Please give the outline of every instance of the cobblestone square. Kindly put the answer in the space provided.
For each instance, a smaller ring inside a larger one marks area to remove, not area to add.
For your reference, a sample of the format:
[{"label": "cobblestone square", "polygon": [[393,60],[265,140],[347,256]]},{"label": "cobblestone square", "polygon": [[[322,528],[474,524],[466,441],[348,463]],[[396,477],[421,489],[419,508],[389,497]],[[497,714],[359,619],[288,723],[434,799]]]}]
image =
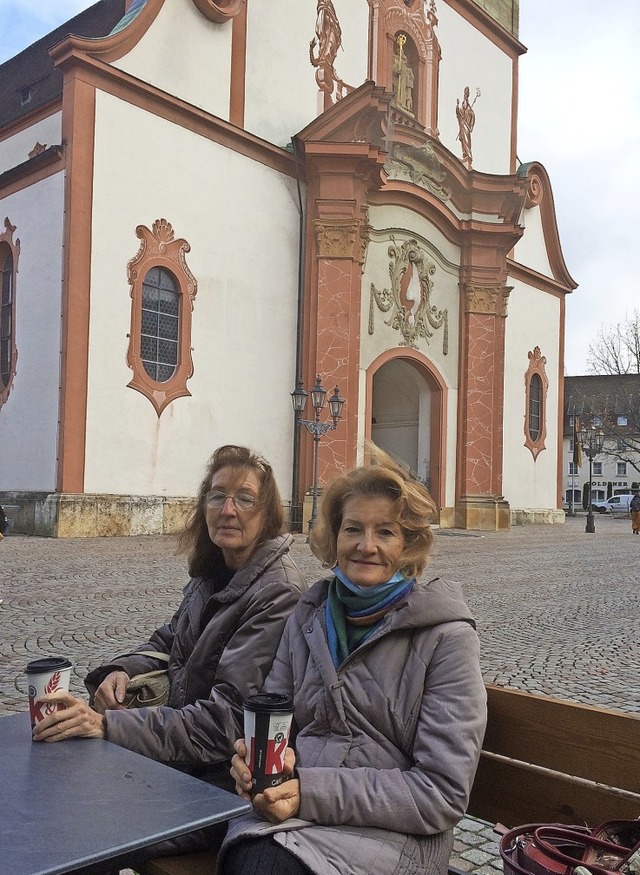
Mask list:
[{"label": "cobblestone square", "polygon": [[[425,574],[460,580],[478,624],[485,682],[633,713],[640,713],[640,537],[633,537],[628,516],[596,516],[596,533],[585,533],[585,516],[568,517],[565,525],[515,527],[504,533],[484,533],[453,530],[437,530],[435,555]],[[0,547],[0,715],[26,709],[25,666],[30,659],[47,655],[62,655],[73,663],[72,692],[84,695],[83,677],[90,668],[148,639],[149,633],[173,614],[187,579],[185,558],[175,554],[176,540],[168,536],[60,540],[11,535]],[[466,817],[458,827],[452,864],[475,875],[489,875],[501,867],[491,826]],[[320,563],[311,555],[305,536],[296,536],[293,554],[309,582],[321,574]]]}]

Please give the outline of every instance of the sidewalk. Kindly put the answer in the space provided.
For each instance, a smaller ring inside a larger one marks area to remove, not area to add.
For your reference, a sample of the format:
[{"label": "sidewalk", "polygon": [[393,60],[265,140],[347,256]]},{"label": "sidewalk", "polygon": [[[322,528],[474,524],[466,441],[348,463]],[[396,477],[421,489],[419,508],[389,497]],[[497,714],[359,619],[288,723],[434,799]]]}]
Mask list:
[{"label": "sidewalk", "polygon": [[[561,526],[516,527],[505,533],[481,533],[446,530],[436,531],[436,554],[425,574],[460,580],[478,624],[485,682],[640,714],[640,538],[632,537],[629,517],[596,516],[596,533],[584,533],[585,517],[579,514]],[[168,619],[177,606],[187,577],[184,557],[175,556],[175,538],[156,536],[128,538],[56,540],[10,535],[0,546],[0,685],[0,715],[26,708],[25,664],[33,657],[55,654],[68,657],[74,665],[71,691],[84,696],[82,680],[89,668],[148,639],[149,632]],[[466,817],[458,827],[452,864],[475,875],[491,875],[501,869],[495,837],[486,825]],[[322,573],[303,536],[297,536],[293,553],[307,579],[314,580]]]}]

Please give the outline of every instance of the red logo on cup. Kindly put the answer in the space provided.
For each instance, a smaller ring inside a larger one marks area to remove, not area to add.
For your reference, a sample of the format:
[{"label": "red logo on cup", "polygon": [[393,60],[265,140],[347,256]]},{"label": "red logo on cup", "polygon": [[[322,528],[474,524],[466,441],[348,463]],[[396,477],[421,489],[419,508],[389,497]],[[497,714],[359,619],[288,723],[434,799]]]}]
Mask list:
[{"label": "red logo on cup", "polygon": [[54,692],[58,689],[60,682],[61,676],[61,672],[54,672],[49,680],[45,686],[45,693],[49,693]]},{"label": "red logo on cup", "polygon": [[279,731],[274,738],[267,739],[266,761],[264,770],[266,775],[282,773],[284,766],[284,758],[287,745],[287,736],[283,733]]}]

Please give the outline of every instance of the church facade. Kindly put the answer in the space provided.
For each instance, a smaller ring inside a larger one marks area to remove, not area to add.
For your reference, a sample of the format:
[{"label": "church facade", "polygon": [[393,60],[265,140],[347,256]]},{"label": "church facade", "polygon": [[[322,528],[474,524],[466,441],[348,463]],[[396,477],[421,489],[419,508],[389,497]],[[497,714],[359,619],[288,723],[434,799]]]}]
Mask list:
[{"label": "church facade", "polygon": [[[209,455],[224,442],[250,445],[270,459],[285,500],[297,504],[313,485],[315,448],[319,486],[360,460],[368,439],[401,458],[432,491],[442,526],[495,531],[519,522],[562,522],[562,391],[565,297],[575,286],[562,257],[549,178],[542,164],[517,160],[518,62],[525,49],[517,37],[518,0],[147,0],[102,0],[0,68],[0,267],[3,285],[0,319],[0,502],[18,507],[16,530],[58,536],[156,533],[178,530]],[[317,380],[345,399],[340,421],[316,443],[293,413],[290,394],[296,386],[310,391]]]}]

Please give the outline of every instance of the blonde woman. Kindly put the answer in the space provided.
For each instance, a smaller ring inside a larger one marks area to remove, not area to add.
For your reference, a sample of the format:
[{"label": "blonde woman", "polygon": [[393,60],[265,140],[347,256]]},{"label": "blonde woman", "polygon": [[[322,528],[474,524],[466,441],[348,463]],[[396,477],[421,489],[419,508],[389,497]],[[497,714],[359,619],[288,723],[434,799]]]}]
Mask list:
[{"label": "blonde woman", "polygon": [[[286,755],[290,779],[253,797],[254,813],[231,822],[219,861],[218,875],[310,875],[369,875],[373,872],[446,874],[452,846],[452,828],[465,812],[481,748],[486,720],[486,696],[479,666],[479,648],[474,623],[458,586],[440,579],[420,580],[434,540],[428,523],[436,508],[426,490],[387,455],[372,447],[370,463],[338,478],[324,491],[318,521],[311,534],[311,549],[332,571],[302,596],[289,620],[264,690],[293,695],[296,734]],[[240,796],[250,799],[251,774],[244,761],[245,743],[238,739],[231,772]]]}]

